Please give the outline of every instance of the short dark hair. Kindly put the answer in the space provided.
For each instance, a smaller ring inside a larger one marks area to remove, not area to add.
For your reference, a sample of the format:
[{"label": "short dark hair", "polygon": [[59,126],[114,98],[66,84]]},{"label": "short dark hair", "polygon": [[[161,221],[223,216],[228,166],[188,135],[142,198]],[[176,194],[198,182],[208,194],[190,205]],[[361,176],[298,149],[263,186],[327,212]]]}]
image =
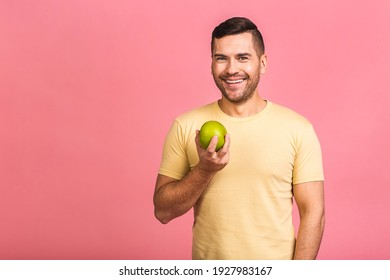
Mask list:
[{"label": "short dark hair", "polygon": [[239,34],[247,32],[252,34],[254,46],[257,47],[258,53],[260,57],[265,52],[265,48],[262,34],[260,32],[257,27],[253,22],[248,19],[244,17],[233,17],[223,22],[216,27],[212,33],[211,48],[211,52],[213,52],[214,43],[215,39],[219,39],[225,36]]}]

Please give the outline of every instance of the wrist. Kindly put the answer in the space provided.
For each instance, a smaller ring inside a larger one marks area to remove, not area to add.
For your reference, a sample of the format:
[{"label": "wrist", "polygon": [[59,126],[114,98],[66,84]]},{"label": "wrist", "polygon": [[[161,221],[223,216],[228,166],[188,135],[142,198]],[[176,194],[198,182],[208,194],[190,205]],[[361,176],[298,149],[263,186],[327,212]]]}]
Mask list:
[{"label": "wrist", "polygon": [[199,177],[207,179],[209,178],[209,179],[213,178],[216,173],[217,172],[204,167],[200,164],[198,164],[193,168],[193,172],[195,172]]}]

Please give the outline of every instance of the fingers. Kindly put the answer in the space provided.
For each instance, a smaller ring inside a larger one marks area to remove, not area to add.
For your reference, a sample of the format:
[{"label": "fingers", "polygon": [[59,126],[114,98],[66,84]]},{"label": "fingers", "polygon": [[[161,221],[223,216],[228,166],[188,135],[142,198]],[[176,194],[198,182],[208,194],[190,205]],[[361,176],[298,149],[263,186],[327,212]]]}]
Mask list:
[{"label": "fingers", "polygon": [[228,164],[229,160],[230,135],[225,135],[225,142],[222,148],[217,151],[216,152],[216,148],[218,143],[218,137],[216,136],[212,137],[211,141],[206,149],[203,149],[200,144],[199,134],[199,130],[196,130],[196,136],[195,138],[196,146],[199,158],[199,162],[198,164],[200,168],[208,172],[212,172],[213,173],[217,172],[221,170]]},{"label": "fingers", "polygon": [[225,141],[223,147],[219,150],[219,154],[222,155],[224,155],[228,153],[229,152],[230,142],[230,136],[231,135],[227,134],[225,136]]},{"label": "fingers", "polygon": [[214,153],[216,151],[216,147],[218,143],[218,138],[217,136],[213,136],[207,148],[207,152],[210,153]]},{"label": "fingers", "polygon": [[203,149],[201,145],[200,144],[199,136],[200,132],[199,130],[196,130],[196,135],[195,140],[197,148],[198,149],[205,150],[207,153],[212,154],[216,152],[221,155],[223,155],[228,154],[230,145],[230,135],[228,134],[225,135],[225,140],[224,144],[220,150],[216,151],[216,148],[218,144],[218,136],[216,136],[212,137],[208,146],[207,149]]}]

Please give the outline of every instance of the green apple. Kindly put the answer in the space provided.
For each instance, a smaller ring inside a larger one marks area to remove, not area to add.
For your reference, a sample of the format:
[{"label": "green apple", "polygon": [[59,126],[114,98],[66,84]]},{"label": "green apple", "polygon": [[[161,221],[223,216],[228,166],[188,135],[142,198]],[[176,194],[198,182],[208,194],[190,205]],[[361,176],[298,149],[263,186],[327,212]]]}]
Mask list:
[{"label": "green apple", "polygon": [[217,136],[218,138],[218,142],[216,147],[216,151],[218,151],[224,145],[225,141],[225,135],[227,134],[227,130],[226,129],[220,122],[216,121],[206,121],[202,126],[199,133],[199,137],[200,145],[205,149],[207,148],[213,136]]}]

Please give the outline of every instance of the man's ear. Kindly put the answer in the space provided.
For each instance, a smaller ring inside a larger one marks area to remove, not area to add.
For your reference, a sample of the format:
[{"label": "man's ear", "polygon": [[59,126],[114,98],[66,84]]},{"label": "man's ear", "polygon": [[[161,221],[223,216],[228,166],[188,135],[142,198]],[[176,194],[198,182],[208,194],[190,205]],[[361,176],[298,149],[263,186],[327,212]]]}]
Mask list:
[{"label": "man's ear", "polygon": [[260,72],[261,74],[265,74],[267,65],[267,55],[263,54],[260,58],[260,65],[261,67]]}]

